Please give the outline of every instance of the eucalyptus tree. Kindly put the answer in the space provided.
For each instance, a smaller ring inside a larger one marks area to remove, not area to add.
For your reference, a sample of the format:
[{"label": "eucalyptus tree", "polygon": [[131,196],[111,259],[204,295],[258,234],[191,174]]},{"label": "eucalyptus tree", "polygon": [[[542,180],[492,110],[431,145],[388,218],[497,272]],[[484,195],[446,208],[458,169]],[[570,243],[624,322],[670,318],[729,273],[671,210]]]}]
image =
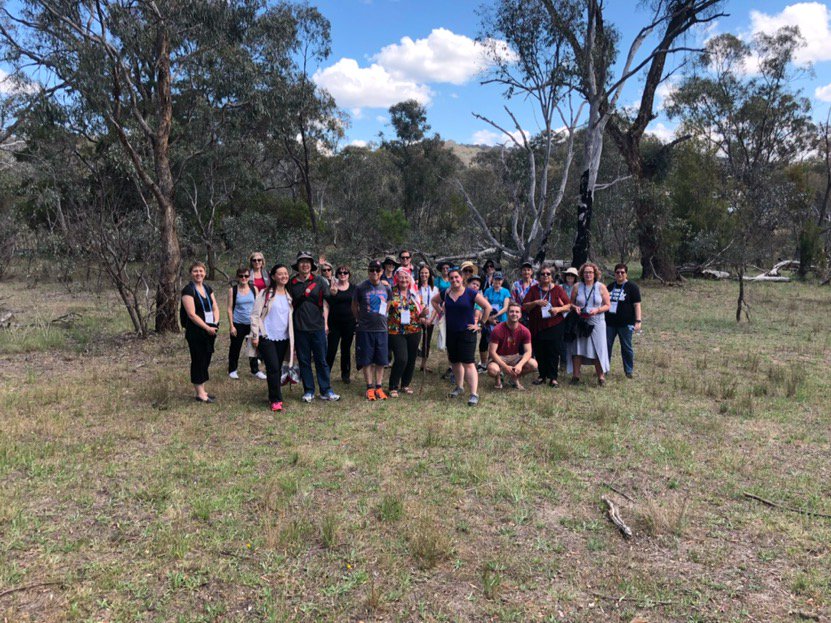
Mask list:
[{"label": "eucalyptus tree", "polygon": [[[541,0],[550,17],[550,28],[566,41],[576,66],[576,88],[587,104],[586,135],[580,166],[580,194],[577,212],[577,228],[572,253],[572,262],[575,266],[584,263],[589,256],[594,191],[598,189],[598,174],[603,147],[603,137],[612,116],[618,108],[624,88],[632,78],[646,72],[635,120],[626,127],[618,127],[618,121],[613,123],[613,135],[629,165],[630,173],[636,177],[648,174],[638,146],[648,124],[654,117],[653,108],[655,90],[664,77],[667,56],[691,49],[678,41],[694,26],[717,18],[720,14],[715,10],[724,0],[652,0],[646,4],[650,10],[649,21],[640,28],[628,46],[623,62],[616,67],[620,34],[614,25],[607,23],[604,0]],[[645,202],[638,217],[646,237],[658,235],[647,226],[651,215]],[[655,253],[647,248],[648,257]]]},{"label": "eucalyptus tree", "polygon": [[749,259],[758,252],[758,247],[768,242],[781,224],[789,199],[785,166],[806,158],[812,143],[814,129],[810,119],[810,102],[791,88],[792,80],[802,71],[793,64],[794,54],[802,42],[797,29],[788,26],[771,35],[759,34],[749,44],[730,34],[719,35],[708,42],[705,53],[694,65],[694,70],[672,96],[668,112],[682,121],[683,130],[703,141],[721,164],[721,194],[725,197],[733,227],[733,237],[729,257],[738,271],[739,283],[736,317],[737,322],[747,310],[744,294],[744,276]]},{"label": "eucalyptus tree", "polygon": [[[545,259],[557,212],[565,194],[574,153],[575,128],[582,110],[582,105],[573,106],[570,83],[575,70],[574,58],[565,39],[552,27],[541,0],[502,0],[482,10],[482,33],[478,39],[486,51],[491,70],[482,83],[499,85],[508,101],[530,102],[533,114],[539,124],[539,131],[533,135],[520,124],[517,110],[504,106],[509,123],[502,123],[479,114],[473,115],[502,133],[505,146],[500,162],[507,193],[503,211],[507,218],[507,236],[499,234],[488,221],[480,204],[460,181],[459,186],[469,210],[482,232],[483,249],[520,261],[532,259],[540,264]],[[516,154],[520,154],[522,162],[518,164]]]},{"label": "eucalyptus tree", "polygon": [[[156,331],[178,331],[176,307],[181,260],[179,222],[182,193],[176,191],[186,172],[191,161],[224,156],[218,148],[267,125],[273,141],[296,140],[298,125],[284,122],[309,102],[292,94],[303,87],[297,58],[309,34],[299,22],[310,15],[322,28],[312,36],[327,49],[328,25],[313,9],[282,3],[268,7],[263,0],[166,0],[23,0],[18,6],[0,8],[0,41],[4,60],[15,68],[15,78],[23,82],[35,75],[40,83],[31,87],[32,97],[50,97],[67,111],[67,128],[95,143],[111,133],[122,147],[140,183],[140,198],[154,215],[159,243],[155,322]],[[304,112],[301,127],[308,129],[315,122]],[[199,214],[210,215],[212,208],[199,205]],[[257,151],[249,142],[248,151]]]}]

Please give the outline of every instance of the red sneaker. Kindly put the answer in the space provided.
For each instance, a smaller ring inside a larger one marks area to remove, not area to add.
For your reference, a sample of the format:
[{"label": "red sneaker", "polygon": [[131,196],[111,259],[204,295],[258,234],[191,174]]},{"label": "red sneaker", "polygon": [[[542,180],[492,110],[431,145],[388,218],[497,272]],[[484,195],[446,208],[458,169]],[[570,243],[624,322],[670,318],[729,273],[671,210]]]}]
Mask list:
[{"label": "red sneaker", "polygon": [[379,400],[386,400],[388,397],[386,393],[380,388],[376,388],[375,391],[376,398]]},{"label": "red sneaker", "polygon": [[375,389],[371,388],[370,388],[366,390],[366,399],[369,401],[375,401],[376,399],[376,393]]},{"label": "red sneaker", "polygon": [[283,409],[283,403],[281,402],[273,402],[275,403],[271,403],[271,408],[272,412],[281,412]]}]

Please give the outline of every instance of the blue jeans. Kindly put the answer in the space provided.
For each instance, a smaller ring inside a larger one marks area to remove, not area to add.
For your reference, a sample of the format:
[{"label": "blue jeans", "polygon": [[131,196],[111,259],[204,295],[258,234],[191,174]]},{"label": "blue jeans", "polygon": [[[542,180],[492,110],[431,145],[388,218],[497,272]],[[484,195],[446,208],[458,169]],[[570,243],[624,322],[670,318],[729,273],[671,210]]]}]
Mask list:
[{"label": "blue jeans", "polygon": [[314,377],[312,371],[312,357],[314,360],[316,373],[320,394],[324,395],[331,390],[330,379],[330,371],[326,361],[327,347],[327,338],[324,330],[318,331],[295,331],[295,343],[300,373],[305,393],[314,393]]},{"label": "blue jeans", "polygon": [[619,327],[614,327],[607,324],[606,329],[607,341],[610,363],[612,359],[612,348],[616,337],[620,337],[620,342],[624,371],[628,375],[633,373],[634,361],[634,352],[632,344],[632,339],[634,331],[634,325],[626,325]]}]

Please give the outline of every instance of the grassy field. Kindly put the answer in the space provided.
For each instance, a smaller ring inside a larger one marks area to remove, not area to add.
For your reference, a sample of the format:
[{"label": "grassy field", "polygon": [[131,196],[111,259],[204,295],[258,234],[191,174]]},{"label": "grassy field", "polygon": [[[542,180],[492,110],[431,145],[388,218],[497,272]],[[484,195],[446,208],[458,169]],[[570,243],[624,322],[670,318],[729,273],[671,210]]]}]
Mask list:
[{"label": "grassy field", "polygon": [[[0,309],[15,310],[20,327],[0,331],[0,621],[587,621],[824,621],[831,612],[831,518],[831,472],[829,377],[831,289],[799,284],[763,284],[750,286],[751,324],[733,321],[735,284],[691,282],[680,288],[644,287],[644,333],[636,338],[636,377],[624,379],[616,346],[608,385],[496,391],[484,380],[480,408],[445,399],[448,386],[433,374],[416,379],[416,395],[378,404],[361,400],[362,383],[334,386],[344,396],[340,403],[303,405],[297,387],[288,395],[286,412],[276,417],[267,410],[264,382],[249,378],[231,382],[225,374],[226,337],[219,342],[209,390],[220,398],[217,405],[195,404],[187,379],[187,350],[181,336],[134,340],[115,296],[67,295],[57,286],[0,283]],[[605,516],[604,495],[617,502],[635,537],[625,541]],[[439,370],[444,360],[435,352],[430,365]],[[781,504],[768,507],[746,493]]]}]

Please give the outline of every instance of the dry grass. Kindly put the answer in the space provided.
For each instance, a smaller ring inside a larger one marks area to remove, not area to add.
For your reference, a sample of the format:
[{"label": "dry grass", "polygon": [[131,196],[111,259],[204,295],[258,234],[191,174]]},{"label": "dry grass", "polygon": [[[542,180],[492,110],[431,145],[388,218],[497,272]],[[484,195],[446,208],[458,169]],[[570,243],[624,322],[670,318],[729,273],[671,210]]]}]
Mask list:
[{"label": "dry grass", "polygon": [[[831,601],[831,521],[759,505],[741,495],[745,491],[808,511],[831,514],[829,453],[831,336],[815,310],[829,308],[830,290],[796,284],[751,285],[752,325],[733,323],[733,284],[692,282],[681,288],[643,288],[647,332],[636,337],[636,379],[624,380],[616,347],[609,385],[496,391],[483,379],[479,409],[446,400],[446,386],[433,375],[416,376],[414,396],[379,404],[362,401],[360,383],[335,388],[345,396],[340,403],[301,405],[297,388],[288,393],[285,412],[276,418],[266,409],[264,383],[248,378],[233,383],[224,374],[226,338],[220,340],[209,386],[220,402],[209,406],[192,402],[187,381],[187,354],[181,336],[131,340],[115,298],[56,292],[41,283],[33,295],[43,303],[40,316],[14,334],[0,332],[0,618],[10,621],[632,621],[784,621],[797,611],[827,618]],[[636,535],[625,542],[603,516],[602,494],[614,495]],[[14,308],[20,284],[0,283],[2,306]],[[67,327],[50,321],[67,313],[77,314]],[[612,483],[637,503],[610,492],[603,483]],[[434,353],[431,368],[442,369],[441,353]]]}]

